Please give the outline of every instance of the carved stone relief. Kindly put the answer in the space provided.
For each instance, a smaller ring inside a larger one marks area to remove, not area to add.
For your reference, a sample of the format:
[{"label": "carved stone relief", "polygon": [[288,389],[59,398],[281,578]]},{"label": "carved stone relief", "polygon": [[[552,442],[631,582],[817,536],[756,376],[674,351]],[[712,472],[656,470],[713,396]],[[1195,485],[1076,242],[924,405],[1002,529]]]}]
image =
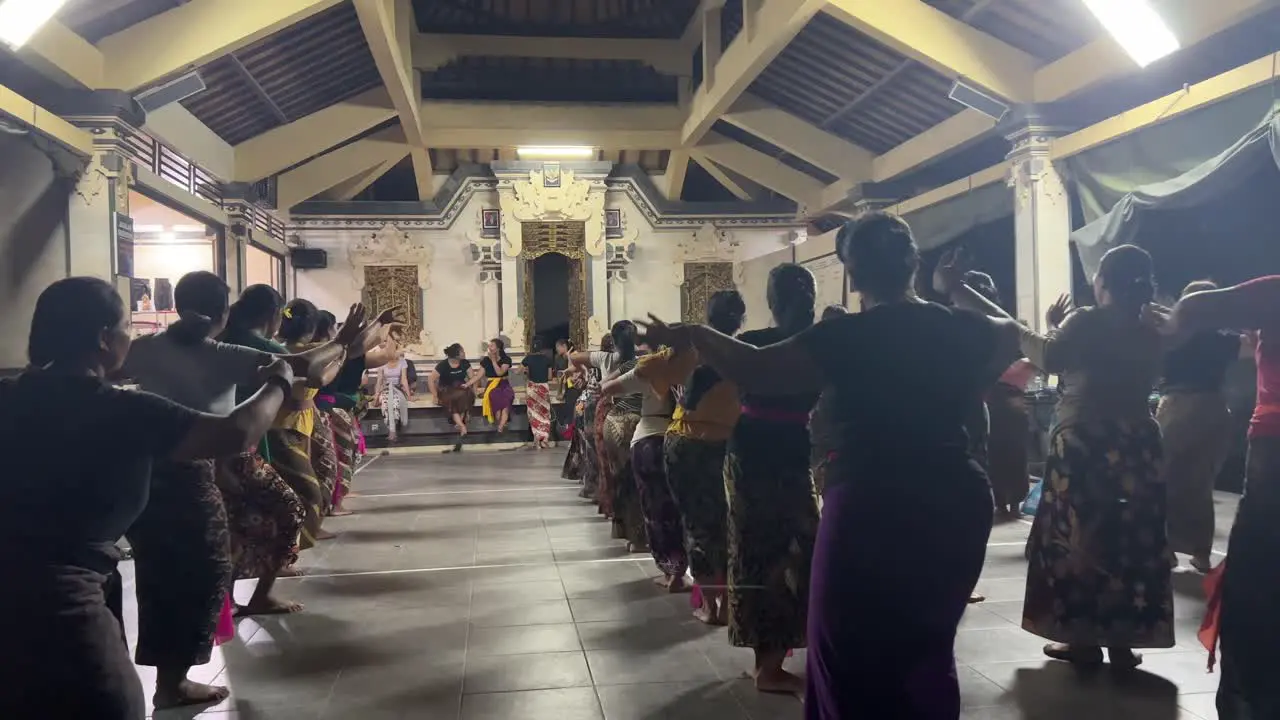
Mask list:
[{"label": "carved stone relief", "polygon": [[[390,222],[377,232],[365,235],[347,248],[355,287],[365,295],[371,294],[365,289],[370,276],[366,269],[373,267],[395,267],[412,266],[416,268],[415,279],[417,287],[415,310],[407,308],[409,326],[406,331],[408,348],[415,353],[428,356],[434,355],[435,349],[430,333],[422,328],[423,311],[422,301],[423,291],[430,289],[430,272],[434,251],[430,244],[413,239]],[[404,279],[397,274],[397,289]],[[391,297],[384,292],[379,297]],[[376,270],[372,276],[381,277]]]},{"label": "carved stone relief", "polygon": [[501,178],[498,183],[499,201],[502,213],[502,244],[504,252],[508,257],[520,256],[522,249],[520,224],[524,222],[556,222],[573,221],[586,223],[585,249],[589,255],[599,257],[605,250],[604,203],[606,187],[603,179],[578,179],[573,170],[562,170],[559,185],[547,186],[542,170],[532,170],[527,178]]}]

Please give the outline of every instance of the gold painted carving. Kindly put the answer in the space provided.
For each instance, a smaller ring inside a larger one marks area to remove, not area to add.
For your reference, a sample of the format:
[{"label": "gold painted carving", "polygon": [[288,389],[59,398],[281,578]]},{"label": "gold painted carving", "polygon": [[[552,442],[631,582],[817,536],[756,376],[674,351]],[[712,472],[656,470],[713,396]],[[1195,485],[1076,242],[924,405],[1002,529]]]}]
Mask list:
[{"label": "gold painted carving", "polygon": [[419,284],[418,266],[410,265],[406,266],[392,265],[373,265],[364,267],[364,279],[363,300],[373,316],[389,308],[399,307],[406,323],[405,334],[408,339],[418,338],[422,334],[423,322],[422,291]]},{"label": "gold painted carving", "polygon": [[604,252],[604,203],[606,187],[603,180],[578,179],[573,170],[562,170],[559,185],[547,186],[544,180],[544,172],[540,169],[531,171],[527,178],[501,178],[498,185],[504,253],[510,257],[521,256],[523,249],[524,231],[516,224],[534,222],[579,222],[584,224],[585,253],[598,257]]},{"label": "gold painted carving", "polygon": [[570,335],[576,346],[586,347],[587,337],[586,269],[587,257],[585,250],[585,228],[582,222],[527,222],[522,224],[522,248],[521,260],[524,264],[521,302],[522,334],[526,347],[531,347],[535,325],[536,311],[534,281],[534,260],[551,252],[567,257],[570,272],[569,295]]},{"label": "gold painted carving", "polygon": [[[413,290],[410,297],[408,287],[396,291],[401,299],[397,304],[405,305],[407,315],[410,307],[417,308],[405,332],[406,345],[415,353],[430,356],[436,353],[431,335],[423,329],[422,292],[430,287],[430,270],[434,251],[430,244],[413,240],[408,233],[401,231],[393,224],[387,224],[379,231],[364,236],[347,248],[356,288],[362,290],[366,303],[372,299],[368,286],[373,277],[382,277],[381,271],[387,269],[412,270]],[[410,274],[406,272],[398,276],[397,283],[403,283]],[[386,297],[385,290],[379,290],[379,297]]]},{"label": "gold painted carving", "polygon": [[718,291],[735,289],[733,262],[686,262],[684,266],[684,281],[681,286],[682,302],[682,321],[686,323],[703,323],[706,319],[706,309],[712,295]]}]

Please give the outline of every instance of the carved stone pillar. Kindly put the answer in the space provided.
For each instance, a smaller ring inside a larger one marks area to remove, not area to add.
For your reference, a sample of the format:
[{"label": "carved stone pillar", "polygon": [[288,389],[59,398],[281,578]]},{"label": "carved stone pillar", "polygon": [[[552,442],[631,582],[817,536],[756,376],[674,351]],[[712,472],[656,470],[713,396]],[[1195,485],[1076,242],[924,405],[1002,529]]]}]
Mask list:
[{"label": "carved stone pillar", "polygon": [[472,263],[477,267],[477,281],[481,286],[482,335],[486,340],[502,334],[502,320],[503,279],[501,250],[497,241],[481,240],[470,245]]},{"label": "carved stone pillar", "polygon": [[608,312],[606,327],[600,328],[601,334],[618,321],[631,318],[627,315],[626,292],[625,285],[628,279],[628,267],[634,257],[635,243],[617,245],[610,243],[606,257]]},{"label": "carved stone pillar", "polygon": [[1031,118],[1008,136],[1013,145],[1009,158],[1012,164],[1009,184],[1015,194],[1016,272],[1016,316],[1039,331],[1044,331],[1044,313],[1062,293],[1070,293],[1072,288],[1072,267],[1070,251],[1071,216],[1069,199],[1062,177],[1049,158],[1050,141],[1061,131]]},{"label": "carved stone pillar", "polygon": [[74,115],[67,118],[92,134],[94,142],[94,153],[80,174],[69,201],[68,216],[68,266],[70,274],[93,276],[112,281],[128,304],[130,298],[130,279],[133,274],[133,241],[132,220],[129,214],[129,181],[131,174],[131,164],[124,152],[125,139],[137,130],[133,121],[142,122],[123,112],[117,114]]}]

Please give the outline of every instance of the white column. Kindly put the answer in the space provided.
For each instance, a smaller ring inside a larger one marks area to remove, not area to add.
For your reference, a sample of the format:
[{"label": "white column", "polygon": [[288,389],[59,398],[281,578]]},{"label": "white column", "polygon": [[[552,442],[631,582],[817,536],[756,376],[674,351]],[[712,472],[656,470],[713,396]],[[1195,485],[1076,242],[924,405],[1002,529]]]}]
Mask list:
[{"label": "white column", "polygon": [[625,269],[619,268],[608,270],[608,295],[609,325],[624,319],[628,319],[625,297],[626,290],[625,285]]},{"label": "white column", "polygon": [[69,268],[71,276],[91,276],[114,281],[115,267],[114,197],[117,172],[109,168],[115,153],[99,151],[84,170],[77,182],[68,202]]},{"label": "white column", "polygon": [[523,349],[524,335],[521,302],[521,278],[518,272],[520,259],[503,253],[501,263],[501,293],[502,321],[501,334],[507,335],[512,350]]},{"label": "white column", "polygon": [[1040,332],[1045,331],[1044,313],[1061,294],[1070,293],[1072,288],[1072,270],[1070,250],[1071,218],[1069,198],[1062,177],[1050,160],[1049,145],[1055,134],[1054,129],[1032,123],[1025,126],[1009,137],[1014,146],[1008,157],[1012,163],[1010,184],[1015,194],[1016,270],[1016,316]]},{"label": "white column", "polygon": [[499,284],[496,277],[496,270],[481,273],[481,294],[483,338],[488,339],[497,336],[500,332],[499,312],[502,300],[499,291]]}]

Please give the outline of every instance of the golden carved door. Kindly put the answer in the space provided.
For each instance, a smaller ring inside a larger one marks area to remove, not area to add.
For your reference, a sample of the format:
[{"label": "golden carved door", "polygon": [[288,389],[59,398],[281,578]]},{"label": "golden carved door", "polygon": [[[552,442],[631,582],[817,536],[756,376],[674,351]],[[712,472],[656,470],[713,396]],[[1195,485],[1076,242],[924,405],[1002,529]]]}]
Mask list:
[{"label": "golden carved door", "polygon": [[387,309],[398,307],[406,325],[404,331],[407,342],[414,343],[419,341],[423,327],[422,291],[419,285],[418,266],[369,265],[364,268],[365,282],[362,299],[369,310],[369,316],[373,317]]},{"label": "golden carved door", "polygon": [[586,347],[587,308],[586,303],[586,279],[585,222],[524,222],[521,226],[523,275],[521,314],[524,319],[525,347],[531,347],[536,328],[536,303],[534,271],[534,260],[551,252],[567,258],[570,281],[567,288],[569,309],[570,337],[576,347]]},{"label": "golden carved door", "polygon": [[692,262],[684,264],[684,281],[681,287],[682,321],[686,323],[703,323],[706,319],[706,309],[712,295],[718,291],[736,289],[733,279],[733,264],[729,262]]}]

